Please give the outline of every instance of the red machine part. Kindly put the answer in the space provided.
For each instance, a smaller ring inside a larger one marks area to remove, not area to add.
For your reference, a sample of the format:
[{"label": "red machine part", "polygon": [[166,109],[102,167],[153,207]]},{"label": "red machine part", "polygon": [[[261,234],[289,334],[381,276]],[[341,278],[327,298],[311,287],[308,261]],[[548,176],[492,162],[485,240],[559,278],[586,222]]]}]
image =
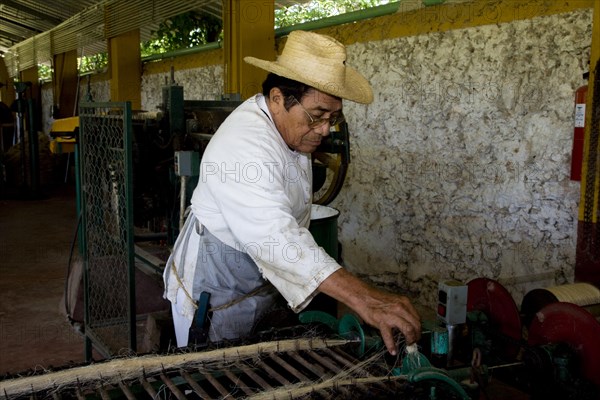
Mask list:
[{"label": "red machine part", "polygon": [[600,386],[600,324],[593,315],[581,307],[571,303],[559,302],[547,305],[537,312],[529,329],[528,344],[532,346],[548,344],[566,343],[570,345],[578,355],[581,361],[583,375],[594,384]]},{"label": "red machine part", "polygon": [[515,357],[518,351],[518,345],[515,344],[521,340],[522,334],[522,329],[519,311],[510,293],[499,282],[486,278],[477,278],[472,280],[468,284],[467,311],[481,311],[486,315],[491,325],[497,327],[501,334],[515,341],[514,345],[508,345],[506,349],[507,355],[511,357]]}]

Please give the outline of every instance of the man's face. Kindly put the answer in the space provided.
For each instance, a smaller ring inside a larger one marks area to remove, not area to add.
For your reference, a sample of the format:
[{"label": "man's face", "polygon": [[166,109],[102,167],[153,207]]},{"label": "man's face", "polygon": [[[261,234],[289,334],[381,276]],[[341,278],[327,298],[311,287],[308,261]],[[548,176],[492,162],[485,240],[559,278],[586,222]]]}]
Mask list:
[{"label": "man's face", "polygon": [[323,138],[329,135],[330,124],[328,120],[337,116],[341,116],[342,108],[342,102],[339,98],[326,94],[315,89],[309,90],[302,99],[296,99],[291,107],[286,111],[284,107],[285,100],[278,89],[273,89],[279,93],[280,98],[273,98],[273,90],[271,93],[272,114],[276,125],[284,140],[290,148],[300,152],[310,153],[315,151]]}]

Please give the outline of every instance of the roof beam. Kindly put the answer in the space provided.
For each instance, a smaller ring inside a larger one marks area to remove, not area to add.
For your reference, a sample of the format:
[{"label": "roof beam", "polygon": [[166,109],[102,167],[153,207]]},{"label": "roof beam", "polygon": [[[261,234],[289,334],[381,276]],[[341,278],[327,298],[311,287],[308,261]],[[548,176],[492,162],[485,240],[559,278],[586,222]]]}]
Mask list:
[{"label": "roof beam", "polygon": [[14,44],[14,42],[11,43],[9,39],[4,38],[0,37],[0,53],[6,53]]},{"label": "roof beam", "polygon": [[0,17],[0,21],[4,21],[5,22],[21,28],[26,29],[33,32],[37,33],[41,33],[43,32],[37,29],[20,23],[3,17]]},{"label": "roof beam", "polygon": [[45,14],[37,10],[22,4],[20,4],[12,0],[3,0],[4,5],[23,12],[40,19],[48,22],[54,25],[57,25],[64,21],[59,19]]},{"label": "roof beam", "polygon": [[25,39],[27,39],[27,37],[16,35],[13,34],[0,29],[0,39],[6,39],[11,41],[14,43],[19,42]]}]

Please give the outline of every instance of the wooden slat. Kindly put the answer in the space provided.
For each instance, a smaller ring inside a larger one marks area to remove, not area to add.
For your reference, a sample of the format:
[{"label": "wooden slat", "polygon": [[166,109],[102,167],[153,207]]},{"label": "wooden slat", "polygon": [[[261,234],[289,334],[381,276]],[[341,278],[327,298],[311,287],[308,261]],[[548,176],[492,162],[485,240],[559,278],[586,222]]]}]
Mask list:
[{"label": "wooden slat", "polygon": [[363,374],[363,376],[371,376],[371,374],[365,369],[359,366],[359,361],[355,360],[351,361],[340,354],[330,349],[325,349],[324,351],[325,353],[339,362],[347,368],[351,368],[355,371],[359,372]]},{"label": "wooden slat", "polygon": [[280,384],[285,385],[289,385],[292,383],[284,377],[267,364],[263,361],[258,361],[257,364],[258,365],[264,369],[270,376],[277,380]]},{"label": "wooden slat", "polygon": [[306,368],[310,370],[315,373],[317,377],[329,377],[333,375],[317,364],[310,363],[305,359],[297,352],[292,352],[288,354]]},{"label": "wooden slat", "polygon": [[158,394],[157,393],[149,382],[143,377],[140,380],[142,386],[150,396],[154,399],[158,398]]},{"label": "wooden slat", "polygon": [[78,386],[75,392],[76,396],[78,400],[85,400],[85,397],[82,392],[80,387]]},{"label": "wooden slat", "polygon": [[207,379],[207,381],[211,383],[214,388],[216,388],[219,393],[225,397],[231,396],[230,395],[230,391],[225,388],[215,377],[210,374],[207,374],[203,376]]},{"label": "wooden slat", "polygon": [[255,392],[250,389],[241,379],[241,378],[237,376],[230,371],[225,369],[224,373],[233,383],[236,387],[240,388],[246,395],[250,396],[255,394]]},{"label": "wooden slat", "polygon": [[164,373],[161,373],[160,376],[161,379],[167,386],[175,396],[178,400],[186,400],[186,397],[179,389],[171,380],[171,379],[167,377]]},{"label": "wooden slat", "polygon": [[136,398],[130,390],[128,386],[126,386],[123,382],[119,382],[119,387],[121,390],[125,395],[127,399],[132,400],[136,400]]},{"label": "wooden slat", "polygon": [[106,390],[102,387],[103,388],[99,388],[98,391],[100,395],[103,400],[111,400],[110,396]]},{"label": "wooden slat", "polygon": [[338,373],[342,371],[342,369],[337,365],[330,360],[329,360],[324,357],[323,357],[314,351],[307,351],[306,353],[308,354],[317,361],[330,370],[336,373]]},{"label": "wooden slat", "polygon": [[237,367],[241,370],[247,375],[254,381],[264,389],[273,389],[273,387],[257,374],[250,368],[244,365],[237,365]]},{"label": "wooden slat", "polygon": [[272,359],[297,378],[301,381],[310,381],[310,379],[304,375],[304,374],[288,363],[276,354],[272,354],[270,358]]},{"label": "wooden slat", "polygon": [[211,398],[209,394],[202,389],[202,387],[194,380],[190,374],[185,371],[181,370],[180,373],[181,375],[192,388],[195,391],[197,395],[203,399],[209,399]]}]

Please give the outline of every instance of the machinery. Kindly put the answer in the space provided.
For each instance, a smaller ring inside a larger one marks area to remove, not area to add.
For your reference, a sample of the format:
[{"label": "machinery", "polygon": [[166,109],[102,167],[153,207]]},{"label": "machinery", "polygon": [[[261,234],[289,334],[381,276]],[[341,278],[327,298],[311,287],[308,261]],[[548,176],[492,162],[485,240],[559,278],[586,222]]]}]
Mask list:
[{"label": "machinery", "polygon": [[[427,320],[425,327],[429,332],[430,346],[423,342],[424,353],[428,355],[435,365],[450,371],[470,366],[473,370],[468,384],[476,384],[485,394],[488,380],[493,377],[529,395],[531,399],[600,399],[600,323],[597,319],[600,300],[600,290],[591,285],[582,283],[560,286],[548,289],[536,289],[526,295],[519,310],[509,293],[499,282],[485,278],[475,278],[463,286],[455,282],[441,282],[439,289],[438,319],[433,323]],[[464,324],[457,324],[451,315],[451,309],[459,309],[466,304],[466,318]],[[571,298],[552,296],[552,290],[556,293],[571,293]]]},{"label": "machinery", "polygon": [[[439,306],[434,317],[424,321],[424,330],[418,353],[405,350],[396,358],[384,351],[382,340],[373,329],[362,325],[354,315],[347,314],[338,319],[321,311],[301,312],[298,325],[264,330],[241,342],[216,343],[197,352],[195,348],[172,354],[120,359],[34,376],[0,382],[0,391],[6,399],[37,398],[75,398],[84,399],[107,398],[250,398],[321,399],[392,398],[424,400],[529,399],[594,400],[600,398],[600,379],[598,375],[600,324],[590,312],[598,304],[582,306],[559,300],[540,306],[528,319],[520,312],[506,289],[496,281],[485,278],[476,278],[464,285],[458,282],[441,282],[439,286]],[[536,291],[523,302],[530,303],[531,297],[540,298]],[[576,286],[577,290],[594,290],[586,286]]]},{"label": "machinery", "polygon": [[[524,297],[520,311],[508,291],[499,282],[486,278],[476,278],[465,284],[454,281],[439,282],[438,301],[435,318],[424,319],[423,336],[419,346],[421,353],[412,363],[410,351],[398,365],[390,370],[392,375],[405,377],[409,383],[429,388],[429,399],[459,398],[490,399],[498,389],[498,384],[516,390],[512,398],[576,400],[600,398],[600,296],[600,289],[584,282],[531,291]],[[362,356],[382,346],[378,335],[361,326],[352,315],[346,315],[338,322],[321,314],[300,317],[306,321],[320,321],[344,337],[357,339],[359,344],[355,348],[355,354]]]},{"label": "machinery", "polygon": [[[600,398],[600,319],[600,289],[588,283],[575,283],[544,289],[536,289],[530,292],[524,298],[520,309],[525,321],[529,321],[527,343],[531,351],[525,354],[526,365],[532,370],[532,385],[540,394],[540,398],[559,392],[566,399],[584,398],[590,393],[591,398]],[[553,378],[548,385],[549,375]]]},{"label": "machinery", "polygon": [[[469,399],[457,383],[443,374],[433,371],[422,371],[406,374],[389,372],[395,368],[378,359],[360,360],[352,353],[352,341],[340,339],[301,338],[219,349],[209,351],[119,360],[42,375],[0,382],[0,390],[6,400],[30,398],[97,399],[172,398],[185,399],[251,398],[256,399],[359,399],[366,398],[389,399]],[[440,383],[439,388],[426,384],[429,382]]]}]

